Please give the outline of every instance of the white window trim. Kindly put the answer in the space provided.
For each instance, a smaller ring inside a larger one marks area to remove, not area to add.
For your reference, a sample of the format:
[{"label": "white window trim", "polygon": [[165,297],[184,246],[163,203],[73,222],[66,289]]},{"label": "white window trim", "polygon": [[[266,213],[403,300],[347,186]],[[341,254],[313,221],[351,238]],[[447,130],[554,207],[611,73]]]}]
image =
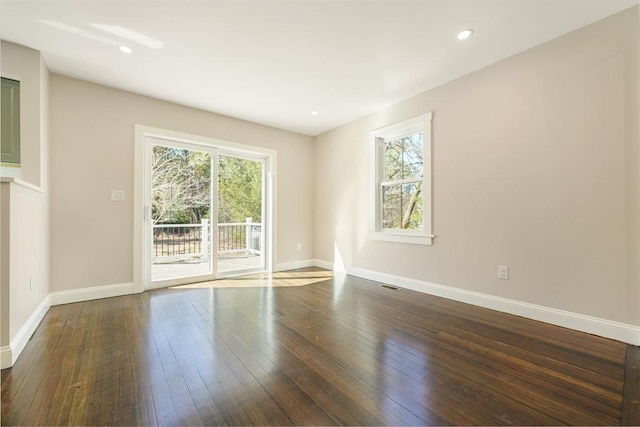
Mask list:
[{"label": "white window trim", "polygon": [[[435,237],[432,233],[432,140],[431,130],[432,113],[430,112],[419,116],[375,130],[370,133],[370,157],[371,173],[370,186],[371,190],[370,199],[370,236],[371,240],[427,245],[432,245]],[[381,185],[383,172],[382,155],[382,149],[378,143],[378,139],[392,139],[420,131],[423,132],[424,153],[423,176],[423,202],[424,222],[422,230],[398,230],[382,229],[382,206]]]}]

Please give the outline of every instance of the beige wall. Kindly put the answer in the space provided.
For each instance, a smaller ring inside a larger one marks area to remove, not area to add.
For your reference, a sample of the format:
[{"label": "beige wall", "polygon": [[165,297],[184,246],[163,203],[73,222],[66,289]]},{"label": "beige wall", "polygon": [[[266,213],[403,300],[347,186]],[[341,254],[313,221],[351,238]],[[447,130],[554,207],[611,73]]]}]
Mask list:
[{"label": "beige wall", "polygon": [[[630,82],[629,87],[629,93],[626,97],[627,103],[627,132],[626,159],[628,207],[627,211],[628,237],[627,241],[628,251],[627,265],[628,269],[628,307],[632,315],[632,324],[640,325],[640,142],[640,101],[640,79],[636,76],[640,76],[640,53],[640,27],[636,25],[636,47],[638,54],[637,61],[631,61],[627,71],[626,79]],[[636,7],[637,19],[640,22],[640,7]],[[636,98],[631,94],[637,93]]]},{"label": "beige wall", "polygon": [[[50,83],[51,241],[51,291],[57,291],[133,282],[133,250],[132,245],[133,223],[134,125],[139,124],[277,150],[277,232],[275,239],[277,264],[313,258],[313,140],[309,137],[177,105],[63,76],[52,74]],[[126,190],[126,203],[115,203],[110,201],[110,189]],[[302,251],[296,251],[296,242],[302,243]]]},{"label": "beige wall", "polygon": [[[8,236],[10,258],[9,279],[9,302],[10,306],[9,323],[9,338],[13,340],[32,314],[48,294],[47,271],[46,272],[48,253],[46,225],[48,220],[44,214],[46,206],[46,198],[44,193],[18,184],[2,182],[2,202],[3,206],[8,202],[10,212],[8,217],[3,217],[3,221],[7,221],[10,225]],[[4,346],[10,342],[3,342]]]},{"label": "beige wall", "polygon": [[0,339],[0,347],[13,346],[20,332],[25,333],[30,326],[28,320],[49,293],[49,217],[47,185],[48,167],[48,86],[49,73],[41,54],[35,50],[2,41],[1,46],[2,74],[19,78],[21,83],[21,148],[22,182],[1,182],[1,231],[2,235],[0,277],[2,300]]},{"label": "beige wall", "polygon": [[40,117],[39,162],[39,185],[46,193],[49,187],[49,70],[42,56],[40,59],[40,108],[41,112]]},{"label": "beige wall", "polygon": [[9,345],[10,341],[9,326],[10,328],[10,289],[9,285],[10,281],[10,243],[9,239],[10,235],[10,226],[9,222],[10,214],[10,183],[0,183],[0,234],[1,238],[0,243],[0,337],[0,347],[5,347]]},{"label": "beige wall", "polygon": [[42,261],[42,285],[48,294],[50,290],[50,197],[49,172],[50,168],[49,161],[49,118],[50,114],[49,97],[49,80],[50,74],[46,64],[42,57],[40,62],[41,78],[41,116],[40,157],[40,186],[43,191],[43,210],[42,214],[43,222],[43,241],[44,253]]},{"label": "beige wall", "polygon": [[[632,324],[640,324],[638,299],[638,271],[638,9],[634,8],[410,99],[317,137],[315,150],[316,186],[315,256],[332,262],[337,251],[347,265]],[[433,247],[373,241],[369,237],[369,131],[433,110],[433,224],[436,237]],[[510,281],[496,279],[497,264],[510,266]]]}]

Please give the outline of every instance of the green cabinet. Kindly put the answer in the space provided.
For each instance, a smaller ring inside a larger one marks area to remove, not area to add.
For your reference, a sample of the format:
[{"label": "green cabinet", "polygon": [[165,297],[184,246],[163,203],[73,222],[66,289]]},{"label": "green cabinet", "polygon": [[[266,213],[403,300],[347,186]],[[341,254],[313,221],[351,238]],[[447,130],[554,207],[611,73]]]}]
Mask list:
[{"label": "green cabinet", "polygon": [[1,78],[1,125],[1,141],[0,162],[4,164],[12,164],[18,166],[20,163],[20,82],[13,79]]}]

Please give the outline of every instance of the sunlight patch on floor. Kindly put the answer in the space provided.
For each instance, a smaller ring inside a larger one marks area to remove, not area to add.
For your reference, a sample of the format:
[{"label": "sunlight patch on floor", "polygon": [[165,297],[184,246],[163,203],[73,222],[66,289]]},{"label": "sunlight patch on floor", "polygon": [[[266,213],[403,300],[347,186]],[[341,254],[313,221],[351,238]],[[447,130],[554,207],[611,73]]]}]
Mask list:
[{"label": "sunlight patch on floor", "polygon": [[249,275],[237,277],[177,286],[170,287],[173,289],[213,288],[242,288],[265,287],[284,287],[305,286],[327,280],[333,278],[333,271],[310,271],[300,272],[290,271],[288,272],[279,272],[270,274],[266,273]]}]

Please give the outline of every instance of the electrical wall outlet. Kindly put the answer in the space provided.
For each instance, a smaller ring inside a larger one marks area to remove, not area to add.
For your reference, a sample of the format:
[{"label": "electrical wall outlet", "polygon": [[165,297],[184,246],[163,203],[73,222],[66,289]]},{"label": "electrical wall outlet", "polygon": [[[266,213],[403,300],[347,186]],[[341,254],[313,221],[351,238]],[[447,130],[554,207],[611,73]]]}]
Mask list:
[{"label": "electrical wall outlet", "polygon": [[509,278],[509,267],[504,265],[499,265],[498,268],[497,272],[497,276],[499,279],[508,280]]},{"label": "electrical wall outlet", "polygon": [[298,251],[302,249],[302,245],[301,243],[297,243],[296,246],[296,248]]}]

